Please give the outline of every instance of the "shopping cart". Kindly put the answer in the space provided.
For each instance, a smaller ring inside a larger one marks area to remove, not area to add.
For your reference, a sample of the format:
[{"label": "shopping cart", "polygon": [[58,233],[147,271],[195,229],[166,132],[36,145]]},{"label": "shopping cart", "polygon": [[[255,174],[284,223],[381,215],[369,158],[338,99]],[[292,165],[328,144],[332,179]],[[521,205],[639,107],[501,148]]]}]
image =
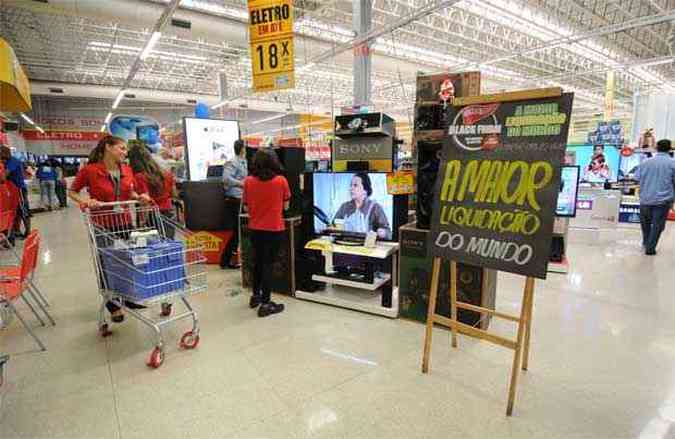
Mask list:
[{"label": "shopping cart", "polygon": [[[89,242],[102,301],[99,311],[99,332],[104,338],[112,334],[106,317],[105,304],[111,301],[152,329],[156,335],[156,344],[147,363],[150,367],[157,368],[164,362],[164,342],[161,328],[182,319],[192,318],[192,329],[183,334],[179,344],[182,349],[193,349],[199,344],[199,333],[198,318],[188,299],[192,295],[207,291],[204,250],[186,229],[161,214],[157,206],[143,206],[134,201],[103,203],[99,209],[83,209],[83,219],[89,231]],[[145,316],[138,306],[145,307],[158,303],[162,304],[161,318],[155,320]],[[171,316],[171,304],[179,299],[186,308],[185,312]]]}]

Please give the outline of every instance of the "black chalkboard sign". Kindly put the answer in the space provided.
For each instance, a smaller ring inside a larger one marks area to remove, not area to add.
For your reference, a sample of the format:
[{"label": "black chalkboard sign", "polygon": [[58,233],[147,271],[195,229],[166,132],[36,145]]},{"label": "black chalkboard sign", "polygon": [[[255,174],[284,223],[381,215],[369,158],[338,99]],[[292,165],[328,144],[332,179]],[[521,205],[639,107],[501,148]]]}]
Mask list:
[{"label": "black chalkboard sign", "polygon": [[441,165],[435,187],[433,215],[428,247],[431,255],[455,261],[538,278],[546,279],[561,171],[568,134],[573,94],[565,94],[557,97],[472,105],[450,108],[449,124],[443,144]]}]

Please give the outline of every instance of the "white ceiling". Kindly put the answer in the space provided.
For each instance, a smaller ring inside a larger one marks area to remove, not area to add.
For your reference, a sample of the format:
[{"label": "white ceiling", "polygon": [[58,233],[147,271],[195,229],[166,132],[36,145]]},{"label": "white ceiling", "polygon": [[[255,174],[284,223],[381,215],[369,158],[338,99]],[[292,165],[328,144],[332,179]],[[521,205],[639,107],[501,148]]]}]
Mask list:
[{"label": "white ceiling", "polygon": [[[577,93],[575,111],[580,117],[601,111],[607,70],[617,71],[617,114],[626,117],[631,111],[633,92],[672,89],[675,79],[672,51],[672,21],[664,21],[675,13],[675,0],[465,0],[380,36],[373,44],[373,107],[404,118],[411,113],[416,71],[469,70],[479,69],[484,73],[483,92],[559,84]],[[183,0],[174,17],[191,22],[191,30],[167,26],[157,47],[139,68],[132,85],[145,99],[185,103],[193,95],[212,103],[218,102],[218,73],[226,73],[229,97],[239,97],[228,105],[322,113],[352,103],[352,59],[351,50],[316,64],[308,62],[341,43],[351,41],[352,0],[296,0],[296,90],[254,96],[249,90],[251,77],[247,41],[245,0]],[[80,95],[114,98],[169,0],[49,0],[47,4],[31,0],[4,0],[0,15],[0,35],[13,46],[36,90],[44,93],[49,84],[60,84],[67,94]],[[433,2],[418,0],[373,0],[373,28],[383,28]],[[640,26],[640,21],[659,23]]]}]

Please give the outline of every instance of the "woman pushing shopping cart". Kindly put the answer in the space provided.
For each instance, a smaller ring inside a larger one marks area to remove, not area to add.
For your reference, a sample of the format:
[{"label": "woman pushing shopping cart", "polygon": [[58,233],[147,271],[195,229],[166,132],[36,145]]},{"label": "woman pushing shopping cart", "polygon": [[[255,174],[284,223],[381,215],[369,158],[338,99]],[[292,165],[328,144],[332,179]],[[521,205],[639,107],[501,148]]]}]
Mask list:
[{"label": "woman pushing shopping cart", "polygon": [[[200,341],[197,315],[188,301],[189,296],[206,291],[205,259],[202,250],[189,231],[161,214],[158,206],[149,203],[150,199],[135,192],[133,174],[123,162],[126,157],[126,144],[119,138],[108,136],[101,140],[90,157],[90,162],[78,175],[68,195],[82,206],[83,218],[88,230],[90,247],[102,302],[99,312],[99,331],[103,337],[111,334],[105,310],[110,312],[112,322],[120,322],[124,319],[123,309],[155,331],[157,341],[148,361],[150,367],[159,367],[164,359],[164,344],[161,327],[182,319],[192,318],[192,329],[184,334],[180,342],[181,347],[188,349],[196,347]],[[169,304],[179,299],[186,308],[185,312],[172,316],[163,305],[162,320],[152,320],[140,311],[155,303]],[[78,194],[85,186],[91,196],[88,200]]]}]

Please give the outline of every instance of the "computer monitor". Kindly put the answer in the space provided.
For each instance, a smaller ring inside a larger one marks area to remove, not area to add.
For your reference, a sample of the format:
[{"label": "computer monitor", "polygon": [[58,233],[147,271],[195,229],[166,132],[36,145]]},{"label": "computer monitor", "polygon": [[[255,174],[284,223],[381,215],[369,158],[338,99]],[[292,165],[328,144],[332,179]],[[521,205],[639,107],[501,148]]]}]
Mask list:
[{"label": "computer monitor", "polygon": [[580,166],[563,166],[561,172],[561,183],[557,201],[556,216],[563,217],[576,217],[576,210],[580,172]]},{"label": "computer monitor", "polygon": [[187,177],[189,181],[199,181],[206,180],[209,166],[214,165],[221,165],[234,157],[234,142],[240,138],[238,121],[230,120],[184,118],[184,129],[186,145],[185,151],[187,170]]}]

